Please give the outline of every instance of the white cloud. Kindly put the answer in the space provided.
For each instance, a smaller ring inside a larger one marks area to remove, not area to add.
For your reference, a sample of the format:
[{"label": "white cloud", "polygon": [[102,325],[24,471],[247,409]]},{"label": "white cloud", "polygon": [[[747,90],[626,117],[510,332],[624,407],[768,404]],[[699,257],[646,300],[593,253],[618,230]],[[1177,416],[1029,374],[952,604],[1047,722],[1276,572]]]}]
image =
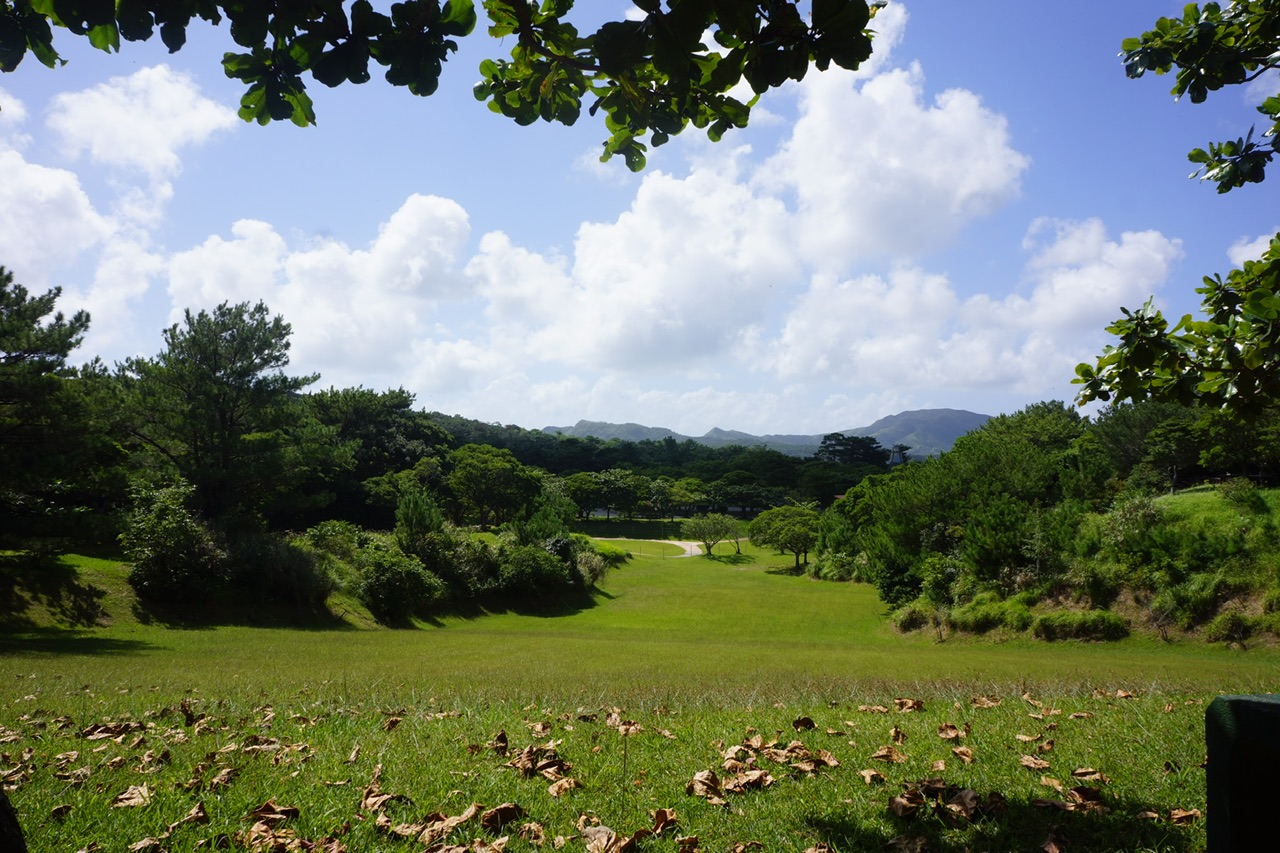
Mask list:
[{"label": "white cloud", "polygon": [[930,106],[924,103],[924,75],[917,64],[910,68],[885,71],[856,86],[856,76],[833,71],[808,77],[802,85],[801,115],[792,136],[758,173],[759,184],[775,192],[795,194],[799,222],[797,232],[806,260],[820,268],[838,271],[859,260],[902,257],[927,251],[948,243],[972,219],[989,213],[1015,197],[1030,159],[1012,148],[1005,118],[985,108],[977,95],[959,88],[941,92]]},{"label": "white cloud", "polygon": [[0,261],[23,282],[48,281],[52,272],[69,266],[84,252],[106,240],[115,228],[110,220],[97,212],[74,172],[28,163],[18,151],[0,149],[0,257]]},{"label": "white cloud", "polygon": [[60,94],[53,99],[47,124],[62,137],[64,149],[74,157],[84,153],[95,163],[141,172],[154,181],[175,174],[181,166],[179,151],[186,146],[202,144],[215,133],[238,125],[235,112],[201,95],[192,77],[161,65],[140,70],[127,77],[114,77],[100,85],[78,92]]},{"label": "white cloud", "polygon": [[262,301],[293,325],[292,358],[300,370],[322,372],[324,384],[355,385],[387,380],[393,384],[414,367],[414,348],[427,331],[426,322],[441,302],[466,293],[457,267],[470,233],[465,211],[452,200],[414,194],[380,228],[377,238],[365,249],[353,249],[335,240],[320,240],[295,249],[268,223],[243,219],[233,225],[231,239],[213,236],[197,247],[175,255],[168,266],[173,322],[179,320],[183,309],[209,309],[221,302]]},{"label": "white cloud", "polygon": [[[1069,377],[1070,367],[1086,356],[1099,331],[1118,314],[1119,307],[1142,302],[1165,283],[1182,245],[1156,232],[1125,232],[1117,242],[1108,238],[1102,222],[1036,222],[1024,246],[1034,252],[1027,265],[1031,293],[961,297],[948,279],[913,266],[898,266],[888,276],[868,275],[845,279],[820,274],[787,319],[779,338],[769,344],[765,362],[782,380],[797,381],[809,375],[843,387],[862,390],[931,389],[938,391],[1011,387],[1033,394],[1054,383],[1054,377]],[[1048,232],[1052,238],[1042,244],[1035,240]]]},{"label": "white cloud", "polygon": [[1259,259],[1280,230],[1279,226],[1276,232],[1260,235],[1254,238],[1242,237],[1232,244],[1227,253],[1230,262],[1237,267],[1242,267],[1245,261]]}]

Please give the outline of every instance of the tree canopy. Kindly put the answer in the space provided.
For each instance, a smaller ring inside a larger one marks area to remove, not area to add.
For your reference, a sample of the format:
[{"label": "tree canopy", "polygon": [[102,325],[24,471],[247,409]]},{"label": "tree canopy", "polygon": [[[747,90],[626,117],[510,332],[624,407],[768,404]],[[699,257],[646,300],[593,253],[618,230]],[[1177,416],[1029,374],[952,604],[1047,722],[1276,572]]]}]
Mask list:
[{"label": "tree canopy", "polygon": [[[1138,310],[1121,309],[1123,316],[1106,329],[1120,341],[1106,347],[1095,363],[1077,366],[1078,402],[1152,399],[1177,403],[1219,406],[1251,418],[1280,401],[1280,233],[1260,257],[1223,276],[1206,276],[1200,289],[1204,320],[1188,314],[1172,325],[1150,300]],[[1275,0],[1242,0],[1223,7],[1216,3],[1186,5],[1181,18],[1159,18],[1153,30],[1123,42],[1122,58],[1129,77],[1176,72],[1172,94],[1201,104],[1213,92],[1228,86],[1248,83],[1280,67],[1280,3]],[[1271,125],[1260,134],[1253,127],[1243,136],[1192,150],[1187,157],[1199,167],[1193,176],[1215,183],[1220,194],[1262,180],[1280,142],[1280,93],[1263,98],[1257,109]]]},{"label": "tree canopy", "polygon": [[[860,0],[813,0],[808,21],[796,0],[666,0],[634,0],[644,17],[608,21],[586,34],[574,24],[573,0],[483,0],[489,35],[510,44],[510,56],[483,61],[474,96],[523,126],[539,120],[575,124],[585,104],[591,117],[601,112],[609,134],[602,159],[621,154],[632,169],[644,168],[646,144],[659,145],[691,123],[717,140],[730,128],[746,126],[754,97],[745,103],[729,92],[744,81],[755,95],[805,76],[810,66],[855,69],[872,53],[869,22],[883,2]],[[61,27],[105,51],[119,51],[122,41],[145,41],[157,33],[171,53],[183,48],[192,20],[229,24],[230,38],[243,51],[224,54],[224,73],[247,84],[239,109],[240,118],[262,124],[285,119],[303,127],[317,122],[303,74],[328,87],[371,80],[370,61],[383,68],[386,81],[423,97],[436,92],[444,63],[478,24],[475,0],[404,0],[381,12],[367,0],[347,4],[330,0],[118,0],[0,0],[0,70],[12,71],[28,53],[50,68],[63,62],[53,44],[53,27]]]}]

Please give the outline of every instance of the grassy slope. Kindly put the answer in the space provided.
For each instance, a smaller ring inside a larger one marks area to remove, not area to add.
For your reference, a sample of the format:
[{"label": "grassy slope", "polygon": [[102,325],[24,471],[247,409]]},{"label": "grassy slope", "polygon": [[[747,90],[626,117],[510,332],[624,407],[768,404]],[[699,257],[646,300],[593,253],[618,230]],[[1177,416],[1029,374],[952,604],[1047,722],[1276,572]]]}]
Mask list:
[{"label": "grassy slope", "polygon": [[[446,618],[416,630],[366,630],[360,613],[350,614],[348,627],[295,629],[224,626],[174,630],[138,620],[118,565],[76,558],[75,589],[101,587],[104,627],[0,634],[0,723],[18,737],[5,743],[5,767],[24,766],[27,779],[12,793],[35,852],[76,849],[92,840],[112,850],[161,833],[201,801],[211,823],[174,828],[169,849],[190,849],[198,840],[245,831],[245,814],[269,798],[302,809],[286,826],[313,841],[351,824],[342,841],[350,851],[422,849],[380,834],[359,808],[360,792],[381,764],[384,789],[413,799],[393,806],[395,820],[417,820],[431,810],[457,815],[467,803],[518,802],[553,835],[572,836],[583,813],[628,834],[648,824],[653,808],[677,808],[681,835],[698,835],[707,851],[758,840],[769,850],[801,850],[823,841],[840,850],[880,849],[900,833],[927,837],[936,849],[1038,849],[1053,826],[1079,849],[1201,850],[1203,825],[1176,826],[1166,817],[1172,808],[1203,808],[1202,704],[1218,690],[1256,690],[1280,684],[1280,652],[1258,648],[1245,653],[1189,642],[1162,645],[1142,638],[1109,645],[965,642],[898,636],[885,627],[874,591],[865,586],[821,584],[783,573],[792,560],[749,549],[738,559],[729,545],[715,560],[648,555],[609,575],[593,607],[552,618],[512,614]],[[842,764],[809,778],[770,764],[777,784],[715,807],[683,791],[695,772],[720,768],[720,742],[737,743],[753,732],[831,750]],[[893,818],[886,804],[905,784],[931,775],[1009,800],[1006,817],[950,828],[935,817]],[[515,750],[553,737],[585,788],[563,799],[547,796],[545,779],[522,780],[483,744],[503,729]],[[1086,766],[1103,770],[1109,815],[1068,813],[1033,805],[1037,797],[1062,798],[1039,780],[1050,775],[1071,787],[1070,772]],[[972,723],[973,765],[963,766],[935,732],[943,722]],[[578,722],[577,711],[620,705],[644,730],[625,740],[600,719]],[[102,719],[140,721],[144,738],[88,741],[76,733]],[[240,775],[226,788],[183,789],[207,764],[233,766]],[[1044,773],[1021,768],[1018,756],[1036,751],[1017,735],[1056,741]],[[857,710],[905,695],[925,698],[925,712],[887,715]],[[146,783],[155,799],[138,809],[112,809],[110,800],[128,786]],[[871,758],[896,726],[905,736],[903,765],[887,765]],[[217,723],[199,732],[173,710],[184,697]],[[61,612],[51,596],[32,595],[27,613],[35,623]],[[276,738],[286,752],[248,753],[253,736]],[[998,694],[1000,707],[976,709],[968,701],[977,692]],[[87,784],[58,780],[56,773],[87,766]],[[856,771],[877,768],[888,781],[868,787]],[[791,722],[807,714],[818,724],[812,731],[792,731]],[[472,824],[454,834],[458,844],[485,834]],[[1027,688],[1051,707],[1043,710],[1018,697]],[[666,833],[645,849],[676,850]],[[1154,822],[1133,819],[1148,808],[1162,816]],[[1120,687],[1139,695],[1134,701],[1114,698]],[[11,597],[38,585],[10,584]],[[513,837],[510,851],[535,849]],[[167,763],[144,757],[165,750]]]}]

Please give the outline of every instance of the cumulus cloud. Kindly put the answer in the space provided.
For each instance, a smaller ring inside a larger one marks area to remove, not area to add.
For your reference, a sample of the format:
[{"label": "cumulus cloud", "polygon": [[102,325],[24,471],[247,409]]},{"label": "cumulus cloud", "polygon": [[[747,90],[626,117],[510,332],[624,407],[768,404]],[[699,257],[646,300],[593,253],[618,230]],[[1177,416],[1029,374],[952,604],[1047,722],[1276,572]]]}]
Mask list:
[{"label": "cumulus cloud", "polygon": [[1172,265],[1181,255],[1181,243],[1156,232],[1126,232],[1113,241],[1099,220],[1081,222],[1037,221],[1023,246],[1033,253],[1026,264],[1030,293],[982,294],[962,297],[947,276],[928,273],[917,266],[898,266],[885,276],[867,275],[845,279],[820,274],[789,316],[766,362],[779,378],[793,381],[810,374],[847,388],[971,389],[1009,387],[1033,392],[1086,356],[1096,334],[1126,305],[1139,303],[1166,282]]},{"label": "cumulus cloud", "polygon": [[53,272],[67,267],[82,253],[104,241],[114,231],[112,222],[96,210],[74,172],[28,162],[17,150],[0,150],[0,228],[0,259],[24,281],[48,280]]},{"label": "cumulus cloud", "polygon": [[882,71],[859,85],[858,76],[833,72],[808,77],[802,85],[801,113],[791,137],[757,174],[758,183],[772,192],[794,196],[797,214],[797,236],[808,263],[834,271],[867,259],[903,257],[929,251],[951,241],[964,225],[1018,196],[1021,177],[1030,159],[1012,147],[1006,119],[986,108],[975,93],[957,89],[945,90],[926,105],[923,72],[917,63],[908,68]]},{"label": "cumulus cloud", "polygon": [[1280,226],[1275,233],[1263,234],[1253,238],[1243,237],[1232,244],[1227,253],[1230,262],[1237,267],[1242,267],[1245,261],[1258,259],[1269,246],[1272,241],[1280,230]]},{"label": "cumulus cloud", "polygon": [[336,240],[319,240],[295,248],[268,223],[243,219],[232,226],[230,240],[214,235],[198,246],[173,256],[168,267],[173,322],[179,320],[184,309],[209,309],[222,302],[262,301],[293,324],[293,360],[305,370],[322,372],[326,384],[366,384],[415,369],[415,340],[429,333],[427,322],[442,301],[458,297],[465,286],[458,268],[470,232],[466,213],[456,202],[432,196],[413,195],[388,218],[367,248],[354,249]]},{"label": "cumulus cloud", "polygon": [[180,150],[187,146],[201,144],[217,132],[231,128],[239,122],[234,111],[200,95],[198,87],[190,76],[161,65],[142,69],[126,77],[114,77],[100,85],[82,91],[57,95],[52,101],[47,124],[61,136],[64,149],[73,156],[86,155],[95,163],[140,172],[155,181],[181,170]]}]

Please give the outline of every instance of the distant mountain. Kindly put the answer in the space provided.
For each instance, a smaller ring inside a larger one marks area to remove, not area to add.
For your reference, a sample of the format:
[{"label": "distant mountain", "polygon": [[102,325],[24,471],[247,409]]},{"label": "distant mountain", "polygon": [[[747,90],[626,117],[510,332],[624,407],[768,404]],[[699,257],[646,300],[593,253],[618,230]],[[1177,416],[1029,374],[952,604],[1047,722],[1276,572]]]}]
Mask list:
[{"label": "distant mountain", "polygon": [[[866,427],[856,427],[839,431],[846,434],[875,437],[881,446],[908,445],[910,457],[919,458],[934,455],[949,450],[957,438],[983,425],[991,416],[962,410],[948,409],[928,409],[903,412],[883,418]],[[603,440],[618,439],[626,441],[661,440],[670,437],[678,441],[689,439],[714,447],[734,445],[765,446],[794,456],[810,456],[819,448],[823,435],[802,435],[770,434],[759,436],[737,431],[714,428],[701,437],[684,436],[669,429],[631,423],[617,424],[582,420],[572,427],[544,427],[542,432],[577,437],[593,437]]]}]

